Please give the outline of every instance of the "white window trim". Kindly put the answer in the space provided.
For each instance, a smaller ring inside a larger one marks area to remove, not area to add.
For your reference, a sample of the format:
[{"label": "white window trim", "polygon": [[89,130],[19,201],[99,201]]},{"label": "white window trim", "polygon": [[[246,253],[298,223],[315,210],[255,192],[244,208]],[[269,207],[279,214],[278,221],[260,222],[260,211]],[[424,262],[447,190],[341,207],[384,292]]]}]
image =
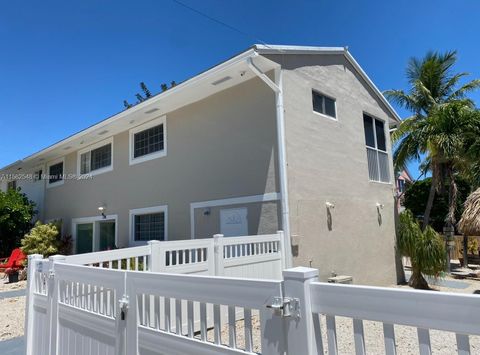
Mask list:
[{"label": "white window trim", "polygon": [[[108,172],[113,170],[114,152],[114,148],[113,137],[111,137],[106,139],[82,149],[77,152],[77,176],[80,178],[88,176],[93,176]],[[109,144],[111,144],[111,162],[109,166],[91,171],[85,174],[81,174],[81,155],[85,153],[90,152],[95,149],[96,149]]]},{"label": "white window trim", "polygon": [[312,96],[314,92],[322,96],[329,98],[334,101],[335,115],[335,117],[330,116],[316,111],[315,110],[313,106],[313,96],[312,99],[312,111],[313,113],[325,118],[338,122],[337,100],[337,99],[330,95],[326,94],[321,91],[314,88],[312,88],[311,93]]},{"label": "white window trim", "polygon": [[97,216],[77,218],[72,218],[71,229],[72,240],[73,246],[72,244],[73,253],[76,254],[77,252],[76,247],[77,235],[77,224],[93,224],[92,250],[92,252],[95,252],[95,246],[97,242],[97,238],[99,238],[97,224],[96,222],[106,221],[111,220],[115,220],[115,245],[118,246],[118,217],[117,213],[112,215],[106,215],[105,217],[101,216]]},{"label": "white window trim", "polygon": [[[150,121],[133,128],[129,130],[129,164],[132,165],[155,159],[163,157],[167,155],[167,133],[166,116],[164,115]],[[134,158],[134,136],[135,134],[153,127],[160,125],[163,124],[164,145],[164,149],[160,151],[141,156],[141,157]]]},{"label": "white window trim", "polygon": [[146,245],[149,241],[135,241],[135,234],[134,227],[135,229],[134,217],[137,215],[141,215],[157,213],[163,212],[165,217],[164,218],[164,241],[168,240],[168,205],[164,205],[160,206],[156,206],[143,208],[133,209],[129,211],[129,229],[130,233],[129,240],[129,246],[137,246]]},{"label": "white window trim", "polygon": [[[378,117],[367,112],[363,112],[363,114],[372,118],[375,147],[370,147],[365,143],[366,149],[370,149],[376,152],[377,159],[378,173],[379,177],[381,176],[380,169],[380,165],[378,159],[378,152],[381,152],[387,154],[387,156],[390,160],[390,155],[388,151],[387,142],[387,133],[385,132],[385,128],[387,124],[385,120]],[[385,140],[386,150],[384,151],[378,148],[376,131],[375,120],[381,121],[383,123]],[[389,181],[372,180],[369,175],[369,182],[388,185],[392,185],[392,176],[390,167],[390,163],[388,166]],[[367,164],[368,166],[368,161]]]},{"label": "white window trim", "polygon": [[[61,157],[61,158],[51,161],[47,164],[46,173],[47,177],[46,182],[46,186],[47,188],[51,188],[63,185],[65,181],[65,174],[66,176],[65,169],[65,157]],[[64,176],[62,180],[52,183],[50,183],[50,178],[49,180],[50,172],[50,167],[59,163],[63,163],[63,169],[62,173]]]},{"label": "white window trim", "polygon": [[196,202],[190,203],[190,219],[191,235],[191,239],[195,239],[195,209],[202,208],[211,207],[215,207],[246,204],[262,202],[266,202],[279,201],[281,198],[281,194],[276,192],[272,192],[270,193],[266,193],[262,195],[255,195],[238,197],[215,200]]}]

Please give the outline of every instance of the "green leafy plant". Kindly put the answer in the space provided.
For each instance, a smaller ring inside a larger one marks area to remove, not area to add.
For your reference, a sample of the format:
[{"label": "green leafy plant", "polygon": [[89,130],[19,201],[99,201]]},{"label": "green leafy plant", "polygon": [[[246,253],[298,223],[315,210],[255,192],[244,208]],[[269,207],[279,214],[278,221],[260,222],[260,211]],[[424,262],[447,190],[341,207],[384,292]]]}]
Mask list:
[{"label": "green leafy plant", "polygon": [[20,192],[20,189],[9,189],[5,192],[0,191],[0,256],[9,256],[12,250],[19,246],[21,238],[29,231],[32,225],[31,221],[36,213],[35,208],[35,203],[29,200],[26,195]]},{"label": "green leafy plant", "polygon": [[457,173],[464,171],[465,149],[465,138],[468,133],[474,133],[477,129],[474,122],[476,118],[473,102],[465,97],[468,93],[480,87],[480,79],[460,84],[469,73],[456,73],[453,69],[457,59],[457,51],[448,51],[444,53],[430,52],[420,59],[411,57],[407,67],[406,74],[410,87],[408,91],[398,90],[389,90],[384,93],[391,101],[412,112],[412,116],[402,121],[397,131],[392,134],[392,138],[396,145],[394,156],[394,162],[397,169],[402,169],[410,160],[423,161],[423,170],[432,172],[432,183],[423,215],[423,230],[428,225],[435,195],[442,190],[446,182],[450,182],[449,195],[449,209],[446,218],[447,226],[455,224],[456,188],[455,180]]},{"label": "green leafy plant", "polygon": [[43,224],[41,222],[37,222],[33,228],[31,229],[29,233],[25,235],[21,242],[22,248],[21,246],[22,251],[26,254],[42,254],[45,258],[55,254],[58,252],[58,248],[59,240],[58,242],[59,231],[58,227],[55,223]]},{"label": "green leafy plant", "polygon": [[438,277],[446,267],[445,250],[444,242],[437,232],[435,232],[429,225],[423,231],[410,210],[406,210],[400,214],[400,219],[397,244],[399,250],[402,255],[410,258],[412,267],[412,274],[409,281],[409,286],[418,289],[429,289],[428,283],[425,279],[423,275]]}]

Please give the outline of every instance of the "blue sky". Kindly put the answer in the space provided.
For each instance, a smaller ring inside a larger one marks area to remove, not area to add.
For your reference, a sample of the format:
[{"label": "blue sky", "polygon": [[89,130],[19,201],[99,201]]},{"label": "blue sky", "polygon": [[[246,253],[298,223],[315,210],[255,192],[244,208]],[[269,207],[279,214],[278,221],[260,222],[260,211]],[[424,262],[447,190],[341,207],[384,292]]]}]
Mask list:
[{"label": "blue sky", "polygon": [[[349,46],[351,52],[381,90],[405,87],[404,68],[410,56],[423,56],[429,49],[440,50],[458,49],[459,54],[457,70],[471,72],[473,77],[480,78],[478,24],[480,1],[474,0],[440,1],[436,0],[408,1],[329,1],[319,0],[305,1],[205,0],[181,0],[185,3],[252,35],[246,36],[223,27],[180,6],[171,0],[143,1],[106,0],[102,1],[46,1],[3,2],[0,14],[0,167],[24,157],[123,109],[122,99],[133,101],[140,81],[144,81],[152,91],[158,91],[162,82],[181,81],[235,54],[261,39],[267,43],[330,46]],[[413,176],[417,175],[416,164],[410,166]],[[480,103],[480,92],[472,96]],[[400,108],[399,112],[403,118],[408,114]]]}]

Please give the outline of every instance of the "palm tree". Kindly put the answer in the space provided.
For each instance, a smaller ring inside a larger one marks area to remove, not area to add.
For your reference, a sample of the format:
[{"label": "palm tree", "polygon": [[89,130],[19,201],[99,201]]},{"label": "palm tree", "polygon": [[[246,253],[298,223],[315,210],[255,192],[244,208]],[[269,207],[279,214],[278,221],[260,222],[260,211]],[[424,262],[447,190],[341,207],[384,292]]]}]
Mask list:
[{"label": "palm tree", "polygon": [[[455,101],[460,101],[467,106],[474,104],[464,97],[469,92],[480,87],[480,80],[474,80],[460,86],[460,80],[469,74],[467,73],[453,73],[453,67],[457,59],[456,51],[449,51],[443,54],[436,52],[429,52],[423,59],[411,58],[408,64],[406,74],[410,87],[408,92],[401,90],[389,90],[384,93],[391,101],[411,111],[413,115],[401,123],[397,131],[391,137],[398,145],[394,153],[394,161],[396,169],[402,169],[409,160],[420,160],[425,154],[428,162],[424,165],[429,168],[432,173],[432,183],[423,219],[423,230],[428,224],[435,194],[444,184],[445,171],[444,152],[433,144],[436,140],[429,139],[426,135],[430,130],[426,128],[435,121],[427,121],[434,111],[440,110],[441,105]],[[424,129],[420,132],[416,131],[420,128]]]}]

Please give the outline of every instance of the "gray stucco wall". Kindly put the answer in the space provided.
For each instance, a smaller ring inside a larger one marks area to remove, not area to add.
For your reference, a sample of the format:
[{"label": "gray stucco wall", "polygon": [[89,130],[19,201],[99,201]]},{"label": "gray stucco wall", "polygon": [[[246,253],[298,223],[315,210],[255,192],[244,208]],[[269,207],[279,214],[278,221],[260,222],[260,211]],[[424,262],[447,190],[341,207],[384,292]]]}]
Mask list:
[{"label": "gray stucco wall", "polygon": [[[339,275],[351,275],[357,284],[392,284],[396,282],[394,247],[395,232],[394,223],[394,185],[369,182],[363,123],[363,112],[388,122],[389,114],[345,59],[339,55],[324,56],[312,55],[269,56],[282,64],[284,79],[286,133],[289,201],[292,242],[295,254],[294,264],[310,266],[320,269],[320,279],[325,280],[334,272]],[[315,113],[312,106],[312,88],[336,99],[338,120],[333,120]],[[327,201],[334,203],[336,207],[331,210],[331,226],[326,206]],[[384,204],[380,220],[376,204]],[[391,151],[390,139],[387,139],[387,151]],[[388,138],[388,123],[385,127]],[[394,170],[390,167],[391,176]]]},{"label": "gray stucco wall", "polygon": [[[168,240],[190,238],[190,202],[205,201],[278,192],[276,173],[276,143],[274,94],[260,79],[254,79],[201,101],[167,114],[167,156],[130,166],[129,161],[129,132],[114,136],[113,153],[113,171],[94,176],[92,180],[80,181],[68,180],[61,186],[46,189],[46,218],[62,218],[66,232],[71,230],[71,218],[98,216],[98,206],[105,205],[109,215],[118,215],[118,236],[120,248],[129,244],[129,210],[160,205],[168,205]],[[65,156],[65,173],[76,173],[77,152]],[[253,213],[263,213],[261,209],[251,208],[253,222],[261,218]],[[205,227],[202,232],[209,234],[217,232],[214,228]],[[256,235],[257,231],[252,223],[251,232]],[[259,231],[264,227],[257,223]],[[279,226],[270,226],[276,231]]]}]

